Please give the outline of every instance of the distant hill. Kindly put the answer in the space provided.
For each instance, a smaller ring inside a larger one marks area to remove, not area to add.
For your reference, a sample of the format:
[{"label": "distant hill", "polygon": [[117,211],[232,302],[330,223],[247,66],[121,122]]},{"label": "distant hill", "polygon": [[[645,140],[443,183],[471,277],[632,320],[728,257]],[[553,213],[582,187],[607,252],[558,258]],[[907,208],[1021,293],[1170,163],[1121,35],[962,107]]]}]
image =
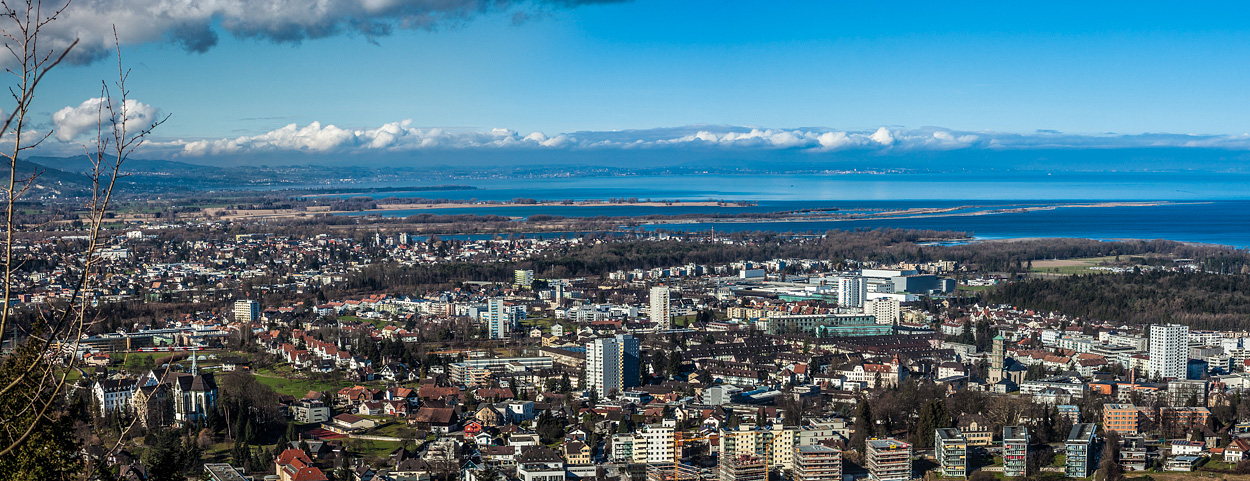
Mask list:
[{"label": "distant hill", "polygon": [[[217,171],[222,170],[217,167],[192,164],[174,161],[149,159],[128,159],[123,165],[123,171],[134,174],[141,173],[149,173],[170,174],[196,172]],[[69,157],[48,157],[44,156],[27,158],[31,162],[69,172],[88,173],[94,168],[90,159],[85,155]],[[107,162],[112,162],[114,157],[106,157]]]},{"label": "distant hill", "polygon": [[61,170],[32,162],[19,159],[16,166],[18,179],[27,178],[33,173],[39,173],[29,194],[36,197],[51,195],[63,196],[68,195],[78,195],[90,191],[92,184],[91,179],[85,175]]}]

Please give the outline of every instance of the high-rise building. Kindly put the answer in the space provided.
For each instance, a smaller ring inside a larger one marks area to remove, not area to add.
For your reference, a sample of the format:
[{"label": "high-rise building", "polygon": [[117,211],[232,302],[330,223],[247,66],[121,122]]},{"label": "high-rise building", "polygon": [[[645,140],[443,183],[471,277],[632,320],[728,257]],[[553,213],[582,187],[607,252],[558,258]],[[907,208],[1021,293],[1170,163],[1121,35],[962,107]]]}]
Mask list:
[{"label": "high-rise building", "polygon": [[601,396],[617,396],[627,388],[639,386],[639,341],[630,334],[620,334],[615,337],[596,339],[586,344],[586,374],[587,386],[592,389]]},{"label": "high-rise building", "polygon": [[260,319],[259,305],[258,301],[247,299],[235,301],[233,309],[233,313],[235,321],[242,322],[256,322]]},{"label": "high-rise building", "polygon": [[586,344],[586,386],[601,396],[617,395],[621,392],[620,365],[620,347],[613,338],[600,338]]},{"label": "high-rise building", "polygon": [[878,324],[892,325],[901,320],[901,309],[900,300],[893,298],[879,298],[864,302],[864,313],[874,316]]},{"label": "high-rise building", "polygon": [[1002,456],[1004,464],[1003,471],[1005,477],[1023,477],[1027,475],[1028,467],[1028,458],[1029,434],[1026,426],[1005,426],[1003,433],[1003,452]]},{"label": "high-rise building", "polygon": [[838,293],[838,305],[842,307],[862,308],[867,297],[867,281],[864,277],[855,276],[853,277],[837,277]]},{"label": "high-rise building", "polygon": [[523,287],[529,287],[533,284],[534,278],[534,270],[523,270],[519,269],[514,271],[514,284]]},{"label": "high-rise building", "polygon": [[912,479],[912,449],[910,444],[891,438],[884,439],[867,440],[866,459],[870,478],[875,481],[903,481]]},{"label": "high-rise building", "polygon": [[513,329],[516,324],[525,319],[525,311],[523,306],[508,305],[504,299],[497,298],[488,300],[487,323],[490,339],[506,339],[510,337]]},{"label": "high-rise building", "polygon": [[953,428],[937,428],[935,432],[935,449],[940,471],[943,477],[967,477],[967,442],[960,430]]},{"label": "high-rise building", "polygon": [[620,359],[621,385],[623,390],[641,385],[641,380],[640,343],[638,339],[629,334],[617,334],[615,337],[617,343],[620,347]]},{"label": "high-rise building", "polygon": [[793,474],[795,481],[842,481],[842,466],[841,453],[838,449],[822,445],[795,446],[794,465]]},{"label": "high-rise building", "polygon": [[1091,476],[1098,465],[1098,458],[1100,451],[1097,446],[1096,425],[1092,423],[1078,423],[1073,426],[1065,444],[1065,475],[1074,478],[1085,478]]},{"label": "high-rise building", "polygon": [[665,330],[670,329],[672,320],[671,309],[670,291],[668,287],[660,286],[653,286],[650,291],[649,317],[651,322],[660,330]]},{"label": "high-rise building", "polygon": [[1174,324],[1166,325],[1151,325],[1150,330],[1148,374],[1154,378],[1167,378],[1186,379],[1187,370],[1189,331],[1187,326]]}]

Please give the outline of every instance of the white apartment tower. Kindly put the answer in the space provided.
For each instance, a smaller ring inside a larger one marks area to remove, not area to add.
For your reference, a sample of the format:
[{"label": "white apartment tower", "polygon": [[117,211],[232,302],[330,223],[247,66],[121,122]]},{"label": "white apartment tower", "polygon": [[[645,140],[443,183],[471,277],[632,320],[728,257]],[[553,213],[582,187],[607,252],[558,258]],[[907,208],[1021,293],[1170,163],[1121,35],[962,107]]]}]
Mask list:
[{"label": "white apartment tower", "polygon": [[233,308],[233,315],[236,322],[245,322],[249,323],[258,321],[260,317],[259,306],[258,301],[247,299],[235,301]]},{"label": "white apartment tower", "polygon": [[619,334],[614,337],[597,339],[586,344],[586,372],[587,386],[603,397],[619,395],[628,388],[639,386],[639,341],[630,334]]},{"label": "white apartment tower", "polygon": [[1149,354],[1148,374],[1154,378],[1166,378],[1185,379],[1187,372],[1189,333],[1188,327],[1176,324],[1150,325]]},{"label": "white apartment tower", "polygon": [[523,307],[509,305],[502,299],[497,298],[488,300],[487,325],[490,339],[504,339],[509,338],[514,325],[525,318],[525,311]]},{"label": "white apartment tower", "polygon": [[672,317],[671,312],[670,291],[668,287],[660,286],[651,287],[650,293],[649,316],[652,323],[656,325],[658,330],[666,330],[671,328]]},{"label": "white apartment tower", "polygon": [[864,305],[864,313],[874,316],[877,324],[891,325],[901,320],[901,309],[900,300],[893,298],[880,298],[867,301]]},{"label": "white apartment tower", "polygon": [[586,344],[586,385],[602,397],[606,397],[610,394],[620,394],[622,385],[621,372],[621,345],[613,338],[601,338]]},{"label": "white apartment tower", "polygon": [[843,307],[863,308],[867,297],[867,282],[865,278],[856,276],[854,277],[841,277],[837,278],[838,292],[838,306]]}]

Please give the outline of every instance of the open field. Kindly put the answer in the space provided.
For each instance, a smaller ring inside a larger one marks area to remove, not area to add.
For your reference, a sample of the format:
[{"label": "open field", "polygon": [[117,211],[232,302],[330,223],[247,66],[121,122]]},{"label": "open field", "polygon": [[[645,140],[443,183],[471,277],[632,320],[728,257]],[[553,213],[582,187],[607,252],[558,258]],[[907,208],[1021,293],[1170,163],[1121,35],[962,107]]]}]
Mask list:
[{"label": "open field", "polygon": [[255,372],[257,381],[268,386],[278,393],[291,395],[299,399],[311,391],[337,391],[345,387],[350,387],[358,384],[345,380],[326,380],[296,379],[267,372]]},{"label": "open field", "polygon": [[[1032,268],[1030,272],[1067,275],[1086,274],[1101,274],[1110,273],[1111,271],[1091,268],[1103,266],[1115,266],[1126,267],[1125,262],[1129,261],[1129,256],[1104,256],[1100,257],[1065,259],[1040,259],[1031,261]],[[1150,257],[1143,255],[1135,255],[1131,257]]]}]

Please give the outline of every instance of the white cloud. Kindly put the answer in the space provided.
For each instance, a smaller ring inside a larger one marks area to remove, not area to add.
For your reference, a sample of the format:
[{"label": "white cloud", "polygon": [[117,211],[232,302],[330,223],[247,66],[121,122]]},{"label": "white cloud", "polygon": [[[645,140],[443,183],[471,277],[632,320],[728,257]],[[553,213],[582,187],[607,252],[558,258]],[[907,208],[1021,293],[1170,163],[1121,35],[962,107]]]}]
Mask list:
[{"label": "white cloud", "polygon": [[[88,99],[77,106],[67,106],[53,113],[52,120],[55,127],[55,138],[69,143],[85,133],[96,129],[103,115],[103,121],[107,123],[110,114],[106,111],[101,114],[101,109],[105,99],[101,97]],[[127,118],[125,128],[132,134],[147,127],[159,118],[160,112],[157,108],[130,98],[125,104],[125,114]]]},{"label": "white cloud", "polygon": [[1158,147],[1250,149],[1250,135],[1228,136],[1206,136],[1159,134],[1127,136],[1089,136],[1049,133],[1033,135],[989,132],[963,132],[940,128],[927,128],[914,130],[881,128],[863,131],[845,131],[829,129],[770,129],[727,126],[698,126],[644,130],[564,133],[549,135],[538,131],[525,134],[509,129],[474,130],[413,127],[411,119],[384,124],[376,128],[352,129],[313,122],[302,127],[292,124],[259,135],[222,139],[155,142],[151,144],[154,149],[176,149],[178,155],[199,156],[289,151],[314,153],[399,152],[426,149],[644,149],[795,150],[816,153],[850,149],[906,152],[978,148],[993,149]]},{"label": "white cloud", "polygon": [[880,127],[877,131],[870,136],[871,140],[879,144],[886,146],[892,145],[895,140],[894,136],[886,127]]}]

